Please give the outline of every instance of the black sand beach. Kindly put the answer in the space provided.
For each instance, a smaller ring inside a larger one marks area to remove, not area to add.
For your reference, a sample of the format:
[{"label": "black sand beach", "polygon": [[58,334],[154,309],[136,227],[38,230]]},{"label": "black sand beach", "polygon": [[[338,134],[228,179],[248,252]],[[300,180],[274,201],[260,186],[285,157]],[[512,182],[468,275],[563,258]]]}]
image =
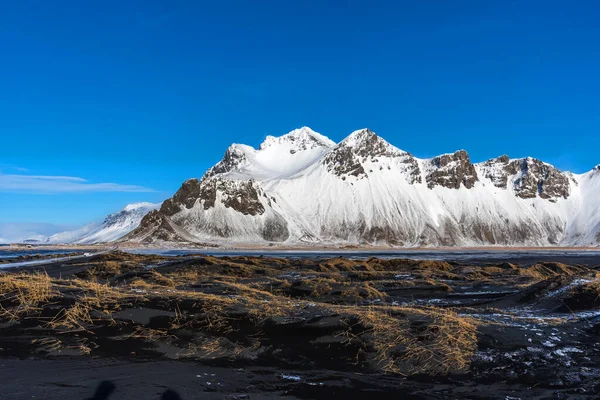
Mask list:
[{"label": "black sand beach", "polygon": [[165,256],[113,252],[87,258],[14,269],[3,269],[0,275],[0,358],[2,398],[82,399],[91,397],[100,381],[111,380],[116,388],[110,399],[159,398],[169,387],[185,399],[264,399],[277,398],[320,399],[340,398],[473,399],[520,399],[598,398],[600,371],[600,300],[595,259],[567,262],[522,260],[518,264],[496,259],[492,262],[393,259],[289,258],[246,256],[219,257],[197,255]]}]

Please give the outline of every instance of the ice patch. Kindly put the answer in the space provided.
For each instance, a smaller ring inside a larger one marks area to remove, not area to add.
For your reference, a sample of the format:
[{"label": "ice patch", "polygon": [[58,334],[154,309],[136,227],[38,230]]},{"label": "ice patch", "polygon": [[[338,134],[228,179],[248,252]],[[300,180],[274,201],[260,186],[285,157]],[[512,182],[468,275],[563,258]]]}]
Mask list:
[{"label": "ice patch", "polygon": [[282,373],[281,378],[285,380],[297,381],[301,381],[302,378],[300,376],[294,375],[289,375],[283,374]]},{"label": "ice patch", "polygon": [[579,278],[581,279],[576,279],[572,281],[569,285],[563,287],[547,294],[546,295],[547,298],[550,298],[558,296],[570,290],[575,287],[581,286],[585,284],[587,284],[593,281],[594,280]]},{"label": "ice patch", "polygon": [[583,353],[583,351],[577,348],[573,347],[566,347],[564,348],[555,350],[554,353],[555,354],[562,357],[568,356],[568,353]]}]

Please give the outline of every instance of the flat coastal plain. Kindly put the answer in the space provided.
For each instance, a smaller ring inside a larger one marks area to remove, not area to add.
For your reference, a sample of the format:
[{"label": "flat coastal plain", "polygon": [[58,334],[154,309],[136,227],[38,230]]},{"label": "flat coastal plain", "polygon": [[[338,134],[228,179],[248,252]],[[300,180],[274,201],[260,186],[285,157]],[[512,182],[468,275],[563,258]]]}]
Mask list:
[{"label": "flat coastal plain", "polygon": [[[510,399],[596,398],[600,388],[600,308],[599,253],[592,251],[507,249],[508,260],[496,255],[499,249],[477,250],[475,257],[452,257],[468,250],[453,250],[433,259],[399,257],[397,253],[330,254],[329,250],[316,254],[184,254],[167,255],[95,247],[99,254],[15,268],[6,263],[0,271],[0,358],[2,397],[9,399],[36,398],[55,399],[91,397],[101,380],[110,380],[116,388],[110,399],[158,398],[169,388],[185,399],[353,398],[466,399]],[[420,256],[429,257],[434,251],[422,248]]]}]

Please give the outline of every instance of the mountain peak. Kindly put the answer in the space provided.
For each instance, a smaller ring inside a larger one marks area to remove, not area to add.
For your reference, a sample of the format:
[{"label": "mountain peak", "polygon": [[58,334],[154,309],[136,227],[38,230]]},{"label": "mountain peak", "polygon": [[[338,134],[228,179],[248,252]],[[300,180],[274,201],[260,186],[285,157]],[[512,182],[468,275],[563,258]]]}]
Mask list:
[{"label": "mountain peak", "polygon": [[345,180],[346,176],[354,176],[360,179],[367,177],[367,171],[372,172],[372,166],[365,170],[365,163],[378,164],[374,169],[381,170],[391,168],[389,163],[392,159],[401,163],[410,165],[410,169],[411,181],[418,180],[418,164],[412,155],[397,148],[378,136],[368,128],[356,130],[343,140],[330,152],[323,158],[323,165],[327,165],[327,170]]},{"label": "mountain peak", "polygon": [[233,170],[242,163],[247,160],[248,155],[257,152],[251,147],[246,145],[233,143],[235,144],[230,145],[226,151],[222,160],[206,172],[204,177],[207,178],[214,175],[228,172]]},{"label": "mountain peak", "polygon": [[155,204],[147,202],[142,202],[138,203],[135,203],[127,205],[122,211],[126,211],[127,212],[136,210],[141,209],[146,209],[150,210],[152,209],[156,209],[160,207],[160,204]]},{"label": "mountain peak", "polygon": [[328,138],[312,130],[311,128],[304,126],[279,137],[271,136],[272,135],[267,136],[259,148],[261,151],[274,145],[285,143],[292,143],[299,147],[299,150],[311,149],[317,147],[325,147],[327,148],[332,147],[336,144]]},{"label": "mountain peak", "polygon": [[368,128],[362,128],[364,129],[355,130],[343,140],[340,144],[342,143],[350,147],[354,147],[361,144],[362,142],[375,140],[380,139],[373,131]]},{"label": "mountain peak", "polygon": [[439,186],[450,188],[459,189],[462,185],[468,189],[473,188],[475,184],[479,179],[475,167],[470,160],[469,154],[464,150],[457,150],[456,152],[441,155],[431,159],[430,170],[425,178],[430,189]]},{"label": "mountain peak", "polygon": [[[354,131],[337,145],[306,126],[277,137],[269,136],[259,148],[232,144],[224,158],[200,180],[187,181],[159,210],[144,217],[138,230],[124,239],[134,241],[200,241],[230,244],[269,244],[277,242],[292,246],[302,245],[307,237],[323,243],[368,245],[445,246],[502,245],[506,246],[581,245],[600,245],[600,198],[597,194],[600,165],[576,182],[573,177],[533,158],[511,159],[507,156],[500,156],[481,163],[473,164],[468,153],[462,150],[425,159],[419,159],[395,147],[367,128]],[[569,196],[574,189],[576,196]]]},{"label": "mountain peak", "polygon": [[124,221],[128,224],[132,224],[131,223],[132,216],[140,215],[140,218],[147,213],[153,210],[159,209],[162,203],[157,204],[153,204],[148,202],[144,202],[140,203],[134,203],[128,205],[120,211],[108,215],[105,219],[103,223],[108,226],[114,225],[116,223],[120,223]]},{"label": "mountain peak", "polygon": [[340,143],[337,147],[354,149],[352,150],[358,156],[363,158],[370,157],[384,156],[393,157],[402,155],[406,153],[392,145],[368,128],[364,128],[353,132]]},{"label": "mountain peak", "polygon": [[47,243],[57,244],[60,243],[71,243],[88,244],[114,241],[135,229],[146,214],[159,208],[162,204],[155,204],[147,202],[141,202],[127,205],[120,211],[107,215],[102,223],[91,223],[73,231],[60,232],[51,236],[44,241]]}]

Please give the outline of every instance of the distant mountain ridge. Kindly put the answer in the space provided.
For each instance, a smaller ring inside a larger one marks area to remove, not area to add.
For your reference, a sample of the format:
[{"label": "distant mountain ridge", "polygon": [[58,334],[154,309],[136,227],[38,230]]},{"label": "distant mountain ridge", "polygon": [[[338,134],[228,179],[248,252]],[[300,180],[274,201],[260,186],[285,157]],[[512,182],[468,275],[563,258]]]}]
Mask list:
[{"label": "distant mountain ridge", "polygon": [[150,211],[141,221],[140,225],[121,240],[148,243],[171,242],[203,242],[251,244],[284,243],[290,245],[309,243],[407,246],[467,246],[490,245],[515,246],[598,246],[600,242],[600,167],[580,175],[565,172],[534,158],[511,159],[505,155],[480,163],[472,163],[467,152],[462,150],[428,159],[420,159],[392,145],[368,129],[357,130],[338,144],[304,126],[280,137],[268,136],[258,149],[238,144],[231,145],[220,162],[208,170],[202,178],[185,181],[179,190],[158,209]]},{"label": "distant mountain ridge", "polygon": [[116,241],[131,231],[138,227],[142,219],[148,212],[158,209],[161,205],[144,202],[128,205],[120,211],[107,216],[102,223],[91,223],[77,230],[58,233],[47,238],[44,242],[48,244],[64,244],[68,243],[81,244],[91,244]]}]

